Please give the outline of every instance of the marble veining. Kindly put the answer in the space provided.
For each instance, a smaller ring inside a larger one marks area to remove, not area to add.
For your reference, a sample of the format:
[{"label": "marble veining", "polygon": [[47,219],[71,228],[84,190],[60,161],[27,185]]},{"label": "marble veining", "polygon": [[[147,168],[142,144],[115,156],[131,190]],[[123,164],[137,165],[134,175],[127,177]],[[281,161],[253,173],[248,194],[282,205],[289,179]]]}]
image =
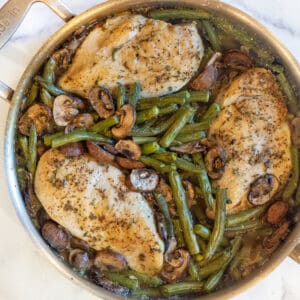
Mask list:
[{"label": "marble veining", "polygon": [[[0,100],[0,179],[0,188],[1,192],[0,205],[0,300],[50,300],[54,299],[91,300],[99,299],[65,278],[39,253],[22,227],[10,202],[5,180],[3,152],[3,142],[5,123],[9,106],[5,102]],[[34,5],[11,40],[0,52],[0,79],[11,87],[15,88],[22,74],[33,55],[43,44],[63,23],[56,15],[42,4],[38,3]],[[280,39],[300,62],[300,24],[299,20],[300,0],[223,0],[227,3],[241,9],[257,19]],[[300,272],[300,266],[287,257],[275,271],[249,290],[234,298],[236,300],[300,300],[300,288],[299,284]],[[63,0],[76,14],[104,1],[100,0]],[[0,7],[7,1],[0,0]]]}]

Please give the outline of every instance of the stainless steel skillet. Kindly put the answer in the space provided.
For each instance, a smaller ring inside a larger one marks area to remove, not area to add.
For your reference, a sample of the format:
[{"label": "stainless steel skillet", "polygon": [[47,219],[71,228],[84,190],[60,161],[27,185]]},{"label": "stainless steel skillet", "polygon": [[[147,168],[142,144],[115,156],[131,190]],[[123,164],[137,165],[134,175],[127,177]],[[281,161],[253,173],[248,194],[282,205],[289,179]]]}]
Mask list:
[{"label": "stainless steel skillet", "polygon": [[[22,98],[33,77],[50,54],[80,26],[87,24],[96,19],[100,19],[112,14],[134,8],[144,7],[177,6],[193,8],[203,8],[213,13],[227,17],[233,21],[244,25],[272,50],[275,55],[286,67],[289,72],[290,79],[299,90],[300,82],[300,68],[298,63],[284,46],[268,31],[260,24],[250,17],[238,10],[228,5],[212,0],[183,0],[179,1],[163,0],[150,0],[146,1],[136,0],[109,1],[93,8],[80,15],[75,17],[61,2],[52,0],[42,0],[67,22],[64,26],[53,35],[34,57],[24,73],[15,91],[12,90],[4,84],[0,82],[0,97],[9,101],[11,106],[7,122],[5,138],[5,161],[7,182],[13,204],[19,217],[25,228],[40,250],[65,276],[104,299],[122,299],[122,297],[116,296],[80,277],[61,261],[57,257],[43,240],[31,221],[26,211],[21,193],[18,186],[15,163],[14,148],[17,118]],[[201,299],[228,299],[250,287],[269,273],[289,254],[300,263],[300,246],[296,246],[300,243],[300,225],[298,223],[285,242],[274,254],[268,263],[245,279],[238,282],[231,286],[210,295],[201,296]],[[36,0],[10,0],[0,11],[0,47],[4,45],[20,23],[27,10]]]}]

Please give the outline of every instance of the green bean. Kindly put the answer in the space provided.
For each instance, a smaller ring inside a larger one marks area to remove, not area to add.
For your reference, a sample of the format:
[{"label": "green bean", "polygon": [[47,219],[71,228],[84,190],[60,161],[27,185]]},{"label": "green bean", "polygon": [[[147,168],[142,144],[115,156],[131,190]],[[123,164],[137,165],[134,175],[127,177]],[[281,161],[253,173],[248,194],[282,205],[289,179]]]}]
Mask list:
[{"label": "green bean", "polygon": [[188,101],[190,103],[204,102],[205,103],[209,101],[210,97],[210,91],[208,90],[205,90],[201,91],[191,91],[190,93],[190,97]]},{"label": "green bean", "polygon": [[43,88],[44,88],[49,91],[49,93],[53,95],[54,96],[58,96],[64,94],[68,94],[65,91],[57,87],[52,83],[45,80],[40,76],[37,76],[35,77],[37,81],[41,86]]},{"label": "green bean", "polygon": [[39,92],[39,86],[37,82],[35,80],[31,87],[28,95],[24,104],[24,109],[28,107],[33,104],[37,97]]},{"label": "green bean", "polygon": [[157,288],[145,288],[143,289],[135,289],[131,292],[132,296],[139,297],[138,299],[142,299],[144,300],[149,298],[143,298],[145,297],[157,297],[161,296],[161,293],[159,289]]},{"label": "green bean", "polygon": [[214,205],[214,200],[212,194],[212,190],[210,182],[208,176],[203,160],[201,153],[196,153],[192,155],[194,163],[195,163],[200,170],[199,174],[197,174],[197,177],[198,183],[202,192],[206,206],[208,209],[212,209]]},{"label": "green bean", "polygon": [[220,51],[220,44],[218,36],[214,27],[209,21],[205,20],[201,22],[207,36],[208,40],[212,47],[214,51]]},{"label": "green bean", "polygon": [[168,173],[172,171],[176,171],[177,169],[176,165],[173,163],[166,165],[162,168],[161,172],[164,173]]},{"label": "green bean", "polygon": [[207,110],[204,114],[201,119],[202,122],[209,121],[209,122],[215,117],[216,117],[221,110],[220,106],[218,105],[220,104],[214,103],[207,109]]},{"label": "green bean", "polygon": [[282,195],[283,199],[287,199],[291,197],[294,193],[297,188],[299,179],[299,160],[298,149],[297,147],[293,145],[290,150],[291,152],[292,166],[292,175],[289,180],[283,191]]},{"label": "green bean", "polygon": [[189,124],[185,126],[181,129],[180,134],[184,134],[195,133],[193,132],[198,131],[207,130],[208,129],[210,125],[210,121],[209,120],[205,120],[198,123]]},{"label": "green bean", "polygon": [[25,191],[25,190],[27,187],[27,174],[24,168],[17,168],[17,174],[18,182],[20,186],[21,191]]},{"label": "green bean", "polygon": [[245,222],[251,219],[256,219],[261,216],[264,212],[266,208],[266,206],[258,206],[240,212],[236,214],[230,215],[227,216],[226,221],[226,227],[234,226]]},{"label": "green bean", "polygon": [[202,291],[203,289],[203,283],[201,282],[197,281],[195,282],[185,282],[171,283],[160,287],[160,290],[164,296],[169,296],[187,294],[198,293]]},{"label": "green bean", "polygon": [[143,136],[141,137],[154,136],[159,135],[166,131],[177,119],[182,112],[180,108],[178,111],[169,118],[165,120],[155,127],[150,127],[146,126],[142,127],[137,127],[135,126],[131,131],[129,135],[132,136]]},{"label": "green bean", "polygon": [[185,243],[182,229],[180,223],[179,219],[172,219],[173,226],[175,235],[177,242],[177,247],[180,248],[185,247]]},{"label": "green bean", "polygon": [[65,132],[61,131],[63,132],[59,132],[52,134],[48,134],[43,137],[44,141],[44,144],[49,147],[51,146],[53,138],[54,139],[65,135]]},{"label": "green bean", "polygon": [[189,264],[188,271],[189,275],[191,276],[192,280],[197,281],[199,281],[200,278],[199,277],[197,265],[194,260],[195,259],[191,259]]},{"label": "green bean", "polygon": [[140,159],[140,161],[144,163],[146,165],[153,168],[154,169],[159,172],[162,172],[163,169],[166,165],[162,162],[151,157],[145,156],[141,156]]},{"label": "green bean", "polygon": [[28,142],[28,138],[26,136],[20,135],[18,139],[20,147],[21,147],[22,151],[22,153],[26,161],[28,160],[29,156]]},{"label": "green bean", "polygon": [[165,163],[168,164],[175,162],[177,159],[177,154],[174,152],[163,152],[159,153],[156,153],[151,156],[152,157]]},{"label": "green bean", "polygon": [[276,74],[283,73],[284,73],[285,70],[283,66],[281,65],[275,64],[271,64],[273,65],[269,65],[266,67],[274,73],[278,73]]},{"label": "green bean", "polygon": [[136,120],[135,124],[139,124],[151,119],[155,118],[159,115],[159,111],[160,111],[158,107],[157,106],[153,106],[152,108],[145,110],[143,110],[137,113],[136,116]]},{"label": "green bean", "polygon": [[83,129],[77,130],[76,129],[70,133],[68,133],[64,135],[53,138],[51,144],[52,148],[54,148],[62,146],[66,144],[82,141],[89,140],[96,142],[99,142],[108,144],[112,144],[113,142],[112,140],[97,133],[93,132],[89,132],[82,130]]},{"label": "green bean", "polygon": [[123,275],[118,272],[115,272],[103,271],[104,276],[113,282],[121,285],[122,286],[132,289],[136,289],[139,287],[138,282],[137,280],[126,277],[128,276]]},{"label": "green bean", "polygon": [[89,131],[98,132],[100,133],[105,131],[105,130],[110,128],[115,125],[119,123],[119,117],[117,115],[113,115],[113,116],[107,118],[103,120],[102,120],[94,125],[90,128],[89,127]]},{"label": "green bean", "polygon": [[250,220],[250,221],[235,225],[235,226],[226,227],[225,230],[227,232],[232,232],[236,233],[236,234],[258,229],[264,226],[264,224],[261,219],[256,219],[254,220]]},{"label": "green bean", "polygon": [[175,163],[178,169],[179,169],[193,173],[197,173],[197,174],[201,173],[201,169],[196,165],[182,158],[180,158],[178,157]]},{"label": "green bean", "polygon": [[186,134],[181,134],[181,133],[177,135],[176,140],[182,143],[187,143],[189,142],[201,140],[206,137],[206,135],[204,131],[195,131],[197,132]]},{"label": "green bean", "polygon": [[231,261],[229,265],[229,273],[232,278],[237,281],[241,279],[241,273],[238,268],[239,264],[240,266],[241,258],[241,252],[239,252]]},{"label": "green bean", "polygon": [[174,112],[178,110],[178,105],[176,104],[170,104],[170,105],[163,107],[159,109],[159,116],[161,116],[169,114]]},{"label": "green bean", "polygon": [[129,277],[130,279],[134,279],[131,277],[135,277],[139,284],[140,285],[144,285],[148,287],[157,287],[163,284],[163,281],[157,276],[145,274],[132,270],[124,270],[118,273],[121,273],[119,274]]},{"label": "green bean", "polygon": [[29,154],[28,159],[28,163],[27,167],[32,176],[33,177],[35,173],[37,161],[37,134],[36,129],[34,125],[32,125],[30,129],[29,139],[28,144],[28,150]]},{"label": "green bean", "polygon": [[40,92],[40,96],[41,100],[44,104],[50,108],[53,108],[53,104],[54,100],[53,97],[46,89],[42,88]]},{"label": "green bean", "polygon": [[119,83],[117,90],[117,99],[116,104],[118,112],[119,111],[121,107],[125,104],[125,86],[120,84]]},{"label": "green bean", "polygon": [[206,240],[208,240],[210,237],[211,233],[210,229],[205,226],[201,224],[196,224],[193,229],[194,233],[198,235]]},{"label": "green bean", "polygon": [[182,228],[186,244],[189,251],[192,255],[196,254],[200,252],[199,246],[197,242],[196,236],[193,231],[192,217],[187,205],[185,191],[182,185],[181,179],[177,171],[171,171],[169,174],[169,181],[171,185],[174,200],[176,205],[177,211]]},{"label": "green bean", "polygon": [[53,83],[55,79],[54,77],[55,71],[57,64],[56,60],[52,57],[50,57],[50,58],[45,65],[43,72],[43,76],[44,80],[50,83]]},{"label": "green bean", "polygon": [[197,241],[200,247],[202,253],[205,253],[207,246],[206,242],[198,236],[197,237]]},{"label": "green bean", "polygon": [[297,98],[295,94],[293,89],[289,83],[283,72],[280,72],[276,77],[280,84],[283,91],[286,96],[288,106],[290,110],[293,114],[296,114],[298,110],[298,105]]},{"label": "green bean", "polygon": [[217,249],[220,245],[223,238],[225,228],[226,212],[226,190],[218,189],[220,190],[217,190],[216,198],[215,217],[214,226],[208,243],[207,250],[205,254],[205,259],[211,259],[211,258],[215,253]]},{"label": "green bean", "polygon": [[193,20],[202,19],[208,19],[210,18],[210,14],[206,11],[197,9],[198,10],[182,9],[154,9],[149,12],[149,16],[152,18],[157,19],[169,20],[174,19],[189,19]]},{"label": "green bean", "polygon": [[142,154],[144,155],[148,155],[156,152],[160,149],[160,145],[155,141],[153,142],[143,144],[141,148],[142,150]]},{"label": "green bean", "polygon": [[130,87],[128,103],[133,105],[133,107],[136,107],[137,101],[138,101],[141,89],[141,84],[138,82],[137,82],[130,86]]},{"label": "green bean", "polygon": [[168,235],[168,237],[173,238],[175,237],[173,224],[172,221],[168,205],[164,197],[161,193],[154,193],[154,194],[156,201],[157,204],[160,210],[163,214],[166,220],[166,227]]},{"label": "green bean", "polygon": [[139,144],[144,144],[156,141],[159,140],[155,137],[139,137],[133,136],[132,139],[134,143]]}]

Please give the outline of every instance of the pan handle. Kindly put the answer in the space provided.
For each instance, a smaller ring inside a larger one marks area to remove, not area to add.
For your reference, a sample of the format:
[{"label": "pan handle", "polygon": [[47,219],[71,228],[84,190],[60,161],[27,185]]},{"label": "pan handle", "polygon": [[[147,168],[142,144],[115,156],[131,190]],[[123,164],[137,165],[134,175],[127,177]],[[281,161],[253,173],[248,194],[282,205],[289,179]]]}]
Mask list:
[{"label": "pan handle", "polygon": [[[17,29],[25,16],[27,12],[33,3],[38,2],[42,2],[48,6],[61,18],[66,22],[73,18],[74,14],[59,0],[8,0],[0,9],[0,49],[5,45]],[[0,98],[9,101],[11,100],[13,94],[13,90],[6,85],[0,81]]]},{"label": "pan handle", "polygon": [[289,256],[299,264],[300,264],[300,241],[294,249]]}]

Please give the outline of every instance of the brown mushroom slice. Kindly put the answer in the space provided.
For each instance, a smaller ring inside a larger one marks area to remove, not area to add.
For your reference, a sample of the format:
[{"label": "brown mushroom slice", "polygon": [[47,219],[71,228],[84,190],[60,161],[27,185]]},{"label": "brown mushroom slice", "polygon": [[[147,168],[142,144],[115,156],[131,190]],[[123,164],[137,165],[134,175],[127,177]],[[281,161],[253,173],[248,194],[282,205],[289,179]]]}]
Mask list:
[{"label": "brown mushroom slice", "polygon": [[78,238],[74,236],[72,236],[70,240],[70,244],[71,248],[77,248],[83,250],[87,252],[89,251],[89,246],[87,242]]},{"label": "brown mushroom slice", "polygon": [[108,163],[112,164],[114,162],[115,158],[115,156],[102,148],[96,143],[88,140],[89,141],[86,141],[87,148],[91,156],[97,160],[97,162],[102,163]]},{"label": "brown mushroom slice", "polygon": [[145,167],[145,166],[142,162],[118,156],[116,157],[116,161],[120,167],[127,169],[140,169]]},{"label": "brown mushroom slice", "polygon": [[225,150],[220,146],[215,146],[210,149],[207,153],[205,157],[205,163],[207,170],[209,176],[213,179],[219,179],[223,176],[226,161]]},{"label": "brown mushroom slice", "polygon": [[133,190],[134,191],[147,192],[155,190],[157,186],[159,181],[159,177],[157,173],[153,170],[145,168],[141,168],[143,169],[133,169],[130,174],[128,178],[129,178],[129,188]]},{"label": "brown mushroom slice", "polygon": [[284,221],[273,233],[271,236],[263,241],[263,246],[268,249],[273,248],[274,248],[278,245],[280,241],[284,239],[284,238],[287,234],[289,228],[290,222],[288,221]]},{"label": "brown mushroom slice", "polygon": [[105,119],[111,116],[115,113],[115,108],[113,99],[108,90],[102,87],[94,87],[89,91],[88,98],[92,106],[101,118]]},{"label": "brown mushroom slice", "polygon": [[175,282],[184,278],[186,274],[188,268],[190,257],[189,253],[185,250],[182,249],[178,249],[168,257],[165,263],[161,273],[161,277],[168,282]]},{"label": "brown mushroom slice", "polygon": [[187,180],[183,180],[183,182],[182,182],[185,189],[187,202],[188,207],[191,208],[191,206],[196,204],[196,195],[195,190],[192,183],[191,182]]},{"label": "brown mushroom slice", "polygon": [[245,53],[239,50],[230,50],[224,54],[223,57],[222,61],[225,66],[225,67],[229,67],[233,69],[242,70],[244,70],[252,67],[253,65],[253,63],[251,57]]},{"label": "brown mushroom slice", "polygon": [[80,249],[74,249],[70,251],[69,257],[69,261],[70,265],[79,270],[84,270],[88,267],[89,263],[89,258],[88,253]]},{"label": "brown mushroom slice", "polygon": [[268,202],[278,189],[279,185],[278,179],[273,175],[271,174],[265,174],[265,175],[258,177],[250,186],[250,190],[248,194],[248,201],[253,205],[262,205],[267,202]]},{"label": "brown mushroom slice", "polygon": [[92,115],[88,113],[82,113],[84,114],[79,114],[75,116],[65,128],[65,132],[68,133],[72,132],[75,128],[88,128],[94,125],[94,119]]},{"label": "brown mushroom slice", "polygon": [[82,100],[78,98],[65,95],[60,95],[55,98],[53,105],[53,116],[55,123],[59,126],[64,126],[68,125],[75,116],[79,114],[79,109],[80,109],[84,108],[84,104]]},{"label": "brown mushroom slice", "polygon": [[94,264],[98,269],[103,270],[122,271],[122,270],[127,269],[127,263],[126,259],[122,255],[112,251],[106,250],[100,250],[102,251],[97,251],[96,255],[94,259]]},{"label": "brown mushroom slice", "polygon": [[139,160],[141,156],[141,149],[139,145],[135,143],[131,140],[120,140],[116,143],[115,148],[119,153],[132,160]]},{"label": "brown mushroom slice", "polygon": [[277,224],[281,221],[288,211],[288,204],[285,202],[281,200],[282,201],[277,201],[272,204],[268,209],[267,214],[267,219],[268,223],[273,224],[271,225]]},{"label": "brown mushroom slice", "polygon": [[73,142],[75,143],[70,143],[62,146],[58,148],[60,152],[61,152],[67,157],[76,157],[82,155],[84,152],[85,154],[85,149],[82,143],[80,142]]},{"label": "brown mushroom slice", "polygon": [[68,233],[61,227],[55,223],[51,221],[47,221],[43,226],[41,232],[43,237],[48,243],[51,247],[59,251],[66,249],[68,247],[70,238]]},{"label": "brown mushroom slice", "polygon": [[126,138],[133,127],[135,123],[136,117],[136,113],[134,107],[130,104],[126,104],[121,107],[121,108],[118,114],[119,114],[120,121],[119,122],[116,126],[112,128],[112,132],[113,136],[117,139],[122,139]]},{"label": "brown mushroom slice", "polygon": [[203,152],[206,150],[206,146],[204,145],[199,141],[193,141],[191,142],[185,143],[181,145],[171,147],[170,150],[182,154],[192,154],[196,153]]},{"label": "brown mushroom slice", "polygon": [[113,145],[107,144],[103,144],[102,146],[104,150],[105,150],[114,155],[117,155],[118,153],[118,152]]},{"label": "brown mushroom slice", "polygon": [[19,131],[24,135],[29,136],[30,129],[32,125],[34,125],[39,136],[43,135],[44,133],[48,133],[51,129],[52,125],[51,124],[52,114],[50,108],[45,105],[41,104],[35,104],[28,108],[28,109],[22,116],[19,121],[18,124]]}]

